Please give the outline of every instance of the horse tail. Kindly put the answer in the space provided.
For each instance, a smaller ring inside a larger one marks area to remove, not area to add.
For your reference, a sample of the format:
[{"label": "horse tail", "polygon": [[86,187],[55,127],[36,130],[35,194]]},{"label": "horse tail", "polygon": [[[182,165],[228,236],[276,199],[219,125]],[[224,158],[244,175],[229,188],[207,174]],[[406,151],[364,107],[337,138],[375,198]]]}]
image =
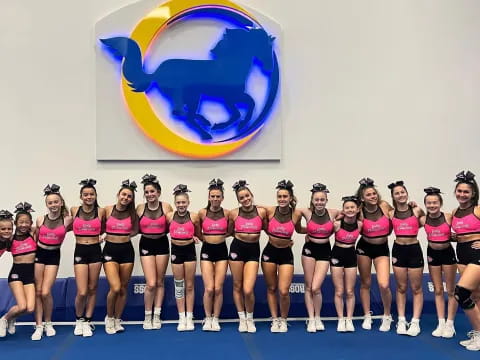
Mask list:
[{"label": "horse tail", "polygon": [[124,59],[122,69],[124,78],[127,80],[129,86],[136,92],[145,92],[152,84],[152,74],[145,73],[143,69],[142,55],[138,44],[133,40],[126,37],[116,37],[112,38],[99,40],[116,55]]}]

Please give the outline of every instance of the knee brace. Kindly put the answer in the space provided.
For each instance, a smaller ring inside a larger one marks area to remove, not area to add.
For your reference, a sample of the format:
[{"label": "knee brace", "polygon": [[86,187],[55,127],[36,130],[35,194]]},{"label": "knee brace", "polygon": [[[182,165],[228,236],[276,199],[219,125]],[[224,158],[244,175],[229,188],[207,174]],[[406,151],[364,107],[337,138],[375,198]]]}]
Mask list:
[{"label": "knee brace", "polygon": [[454,293],[454,296],[457,301],[458,302],[460,307],[465,310],[472,309],[475,305],[475,304],[471,297],[472,291],[469,290],[461,286],[456,285]]},{"label": "knee brace", "polygon": [[184,298],[185,290],[185,283],[183,279],[181,280],[176,280],[174,279],[175,297],[176,299],[180,299]]}]

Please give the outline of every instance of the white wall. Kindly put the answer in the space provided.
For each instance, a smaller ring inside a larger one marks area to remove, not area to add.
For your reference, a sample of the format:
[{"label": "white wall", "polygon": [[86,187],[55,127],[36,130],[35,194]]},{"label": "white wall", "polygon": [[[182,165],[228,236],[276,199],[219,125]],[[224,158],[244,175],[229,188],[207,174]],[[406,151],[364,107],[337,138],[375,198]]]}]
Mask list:
[{"label": "white wall", "polygon": [[[69,204],[78,204],[78,180],[87,177],[97,178],[101,204],[112,204],[119,184],[125,177],[138,180],[147,171],[158,175],[164,188],[166,200],[171,200],[170,189],[181,181],[192,187],[192,210],[205,205],[207,183],[213,177],[222,177],[228,185],[240,177],[248,179],[259,203],[274,204],[274,184],[283,177],[294,181],[301,205],[307,206],[310,185],[318,180],[328,184],[331,190],[331,207],[340,206],[340,196],[353,193],[359,178],[369,176],[376,180],[386,198],[386,185],[393,180],[404,179],[413,198],[421,201],[423,186],[435,185],[444,190],[447,210],[455,206],[452,181],[458,169],[469,168],[480,176],[477,160],[480,108],[478,99],[480,92],[480,2],[473,0],[391,0],[307,0],[296,2],[281,0],[242,0],[245,4],[273,18],[283,26],[282,72],[284,127],[284,154],[281,162],[95,162],[94,46],[93,27],[98,19],[131,2],[126,0],[82,0],[12,1],[0,0],[0,113],[2,128],[0,144],[2,173],[0,181],[0,208],[12,208],[17,202],[26,200],[32,203],[38,214],[44,213],[42,190],[47,182],[59,183]],[[63,258],[59,276],[72,276],[73,237],[69,236],[63,248]],[[0,259],[0,276],[7,276],[11,261],[9,254]],[[302,239],[296,237],[296,273],[302,272],[299,257]],[[233,194],[228,191],[224,207],[237,206]],[[134,274],[142,274],[137,261]]]}]

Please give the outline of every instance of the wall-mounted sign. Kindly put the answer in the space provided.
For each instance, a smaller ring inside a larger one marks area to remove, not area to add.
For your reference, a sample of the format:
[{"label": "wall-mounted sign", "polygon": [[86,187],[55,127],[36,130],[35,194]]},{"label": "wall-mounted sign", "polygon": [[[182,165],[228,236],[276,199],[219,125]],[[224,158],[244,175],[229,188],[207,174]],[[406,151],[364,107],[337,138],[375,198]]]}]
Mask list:
[{"label": "wall-mounted sign", "polygon": [[[200,0],[172,0],[151,9],[125,36],[119,27],[127,14],[122,8],[117,17],[112,14],[97,24],[96,33],[99,49],[97,53],[97,158],[117,160],[184,159],[276,159],[280,159],[281,124],[278,107],[279,88],[278,27],[270,20],[227,0],[210,1]],[[128,138],[120,134],[126,127],[120,123],[128,116],[140,132],[128,129]],[[154,141],[155,147],[138,147],[135,143],[147,137]],[[119,110],[112,110],[118,103],[119,88],[123,102],[120,107],[124,114],[119,116]],[[113,103],[105,104],[105,94],[112,91]],[[130,16],[134,17],[135,11],[130,11]],[[130,144],[134,137],[138,138]]]}]

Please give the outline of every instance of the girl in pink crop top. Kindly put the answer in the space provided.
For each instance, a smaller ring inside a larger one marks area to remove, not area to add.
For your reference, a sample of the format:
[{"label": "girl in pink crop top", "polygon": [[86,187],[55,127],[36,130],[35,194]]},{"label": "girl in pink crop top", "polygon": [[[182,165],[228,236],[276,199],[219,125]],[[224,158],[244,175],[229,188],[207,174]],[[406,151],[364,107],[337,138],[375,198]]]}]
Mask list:
[{"label": "girl in pink crop top", "polygon": [[128,210],[119,211],[114,205],[112,211],[106,222],[106,232],[108,235],[123,236],[130,236],[133,228],[132,219]]},{"label": "girl in pink crop top", "polygon": [[167,232],[167,228],[166,217],[162,209],[162,202],[159,202],[158,206],[156,210],[151,210],[148,206],[148,204],[145,204],[143,213],[140,217],[139,224],[139,229],[141,234],[148,235],[165,235]]},{"label": "girl in pink crop top", "polygon": [[271,236],[282,239],[290,240],[294,232],[295,228],[292,218],[292,213],[293,212],[289,211],[289,218],[287,221],[283,222],[280,221],[281,215],[279,211],[278,205],[275,209],[274,216],[269,219],[267,230],[267,233]]},{"label": "girl in pink crop top", "polygon": [[79,207],[73,222],[73,232],[75,236],[82,237],[96,237],[101,234],[102,226],[101,220],[98,214],[98,207],[93,210],[94,214],[92,219],[87,220],[86,218],[89,214],[85,213],[81,207]]},{"label": "girl in pink crop top", "polygon": [[48,215],[44,215],[44,220],[38,231],[38,239],[39,243],[43,245],[48,246],[60,247],[65,239],[66,233],[66,229],[63,216],[59,216],[58,218],[54,219],[50,219]]},{"label": "girl in pink crop top", "polygon": [[256,212],[256,216],[252,218],[248,218],[244,217],[246,213],[241,207],[237,216],[234,221],[234,227],[235,233],[258,234],[260,234],[263,226],[263,222],[261,218],[258,213],[257,207],[254,207],[252,211]]},{"label": "girl in pink crop top", "polygon": [[328,210],[325,209],[324,213],[321,217],[314,211],[313,211],[309,221],[307,222],[307,226],[306,228],[307,234],[310,238],[317,239],[327,239],[333,234],[334,228],[333,223],[329,215]]},{"label": "girl in pink crop top", "polygon": [[169,226],[170,234],[172,240],[178,240],[185,241],[192,240],[194,236],[195,232],[195,228],[193,223],[190,217],[190,213],[187,211],[185,215],[181,216],[176,211],[174,214]]},{"label": "girl in pink crop top", "polygon": [[451,226],[446,222],[445,215],[442,212],[438,218],[432,218],[428,213],[425,221],[424,227],[428,241],[434,243],[445,243],[450,242],[451,236]]},{"label": "girl in pink crop top", "polygon": [[397,237],[403,237],[416,238],[419,230],[419,221],[413,212],[412,208],[408,207],[407,211],[400,211],[395,208],[392,219],[393,231]]},{"label": "girl in pink crop top", "polygon": [[353,246],[356,242],[360,234],[360,230],[356,221],[352,224],[347,223],[342,219],[340,222],[340,227],[335,233],[335,241],[342,244],[347,245],[351,245]]}]

